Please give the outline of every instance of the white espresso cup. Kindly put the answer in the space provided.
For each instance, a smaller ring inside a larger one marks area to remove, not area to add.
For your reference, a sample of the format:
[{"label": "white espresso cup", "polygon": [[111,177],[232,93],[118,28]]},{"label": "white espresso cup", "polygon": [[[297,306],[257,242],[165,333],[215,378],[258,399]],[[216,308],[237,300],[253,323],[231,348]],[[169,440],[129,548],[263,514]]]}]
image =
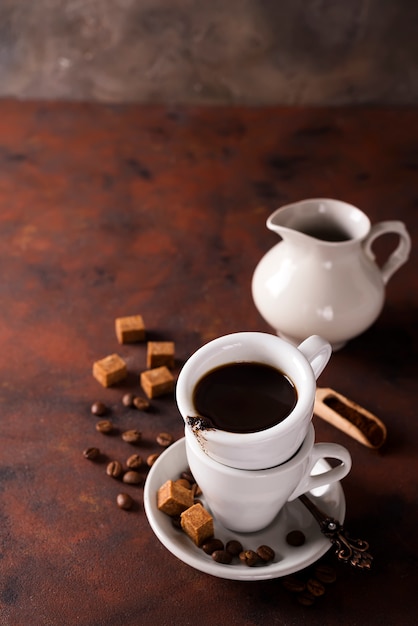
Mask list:
[{"label": "white espresso cup", "polygon": [[[269,525],[286,503],[309,491],[338,481],[347,475],[351,468],[351,458],[349,452],[339,444],[331,443],[314,443],[315,434],[312,423],[302,445],[292,458],[284,463],[273,468],[255,471],[232,468],[217,462],[203,452],[196,439],[189,429],[185,428],[186,454],[190,469],[205,498],[207,505],[216,520],[231,531],[240,532],[256,532]],[[342,461],[339,465],[317,474],[310,474],[319,459],[332,458]]]},{"label": "white espresso cup", "polygon": [[[316,386],[316,380],[329,360],[331,353],[331,346],[327,341],[316,335],[309,337],[297,347],[272,334],[257,332],[241,332],[220,337],[203,346],[190,357],[181,370],[177,381],[176,392],[177,405],[186,425],[186,432],[193,434],[204,452],[214,460],[234,468],[256,470],[274,467],[290,458],[298,450],[305,438],[312,420]],[[205,427],[194,405],[194,393],[197,383],[209,372],[222,366],[241,362],[262,363],[277,369],[288,378],[296,389],[296,403],[285,418],[272,426],[257,431],[257,425],[260,415],[254,414],[254,432],[237,432]]]}]

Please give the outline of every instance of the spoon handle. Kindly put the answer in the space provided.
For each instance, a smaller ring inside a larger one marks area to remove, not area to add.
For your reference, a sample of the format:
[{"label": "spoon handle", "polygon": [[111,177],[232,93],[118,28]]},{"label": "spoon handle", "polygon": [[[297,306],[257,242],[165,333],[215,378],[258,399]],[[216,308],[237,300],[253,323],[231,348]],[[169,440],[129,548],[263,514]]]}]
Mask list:
[{"label": "spoon handle", "polygon": [[340,561],[348,563],[360,569],[370,569],[372,564],[373,558],[368,552],[369,546],[368,542],[360,539],[352,539],[339,522],[322,511],[304,494],[299,496],[299,500],[305,505],[319,524],[321,532],[329,539],[334,546],[337,557]]}]

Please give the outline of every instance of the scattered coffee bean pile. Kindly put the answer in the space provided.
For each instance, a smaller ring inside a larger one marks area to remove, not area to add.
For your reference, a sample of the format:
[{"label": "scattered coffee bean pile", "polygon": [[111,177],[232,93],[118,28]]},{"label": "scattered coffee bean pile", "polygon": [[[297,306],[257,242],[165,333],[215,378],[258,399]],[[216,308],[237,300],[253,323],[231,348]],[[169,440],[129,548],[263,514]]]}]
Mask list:
[{"label": "scattered coffee bean pile", "polygon": [[[143,470],[147,471],[159,457],[159,453],[148,454],[145,459],[137,453],[128,455],[124,463],[116,459],[108,460],[106,467],[106,475],[127,485],[136,486],[144,483]],[[150,402],[145,398],[129,393],[123,395],[121,402],[125,408],[135,408],[141,411],[147,411],[150,407]],[[129,429],[120,432],[121,440],[132,446],[139,446],[142,441],[142,431],[135,429]],[[113,423],[110,418],[98,420],[95,426],[97,432],[103,435],[112,435],[117,434],[119,430]],[[89,447],[82,452],[85,459],[96,462],[102,461],[109,456],[103,454],[99,447]],[[119,508],[125,510],[131,510],[135,502],[131,495],[124,493],[119,493],[116,498],[116,503]],[[154,436],[156,444],[162,448],[166,448],[174,442],[174,438],[169,432],[160,432]],[[103,417],[110,412],[106,404],[100,401],[95,401],[89,409],[94,416]]]},{"label": "scattered coffee bean pile", "polygon": [[298,603],[304,606],[311,606],[326,593],[327,588],[335,582],[337,578],[336,571],[333,567],[325,562],[320,561],[312,566],[295,574],[284,577],[281,582],[283,586],[286,590],[294,595]]},{"label": "scattered coffee bean pile", "polygon": [[[304,606],[311,606],[326,593],[326,589],[336,581],[336,570],[326,563],[320,561],[309,568],[281,579],[283,587],[295,596],[298,603]],[[243,546],[240,541],[234,539],[224,542],[218,538],[212,536],[199,547],[217,563],[227,565],[238,562],[250,567],[266,565],[275,560],[275,552],[270,546],[260,545],[254,550]],[[143,482],[143,477],[139,470],[148,470],[159,457],[159,453],[148,454],[145,460],[137,452],[128,456],[124,464],[115,459],[107,461],[106,475],[129,486],[137,486]],[[145,340],[145,332],[141,315],[127,318],[116,319],[115,324],[119,343],[128,343]],[[148,342],[147,365],[152,368],[166,364],[172,368],[174,361],[174,344],[170,342]],[[140,411],[148,411],[150,407],[149,399],[130,393],[125,393],[120,401],[125,408],[135,408]],[[199,503],[199,498],[202,494],[191,473],[188,469],[175,481],[193,492],[193,502]],[[118,355],[111,355],[94,366],[101,365],[105,368],[101,376],[94,375],[105,388],[118,380],[111,377],[114,373],[107,361]],[[133,428],[120,433],[122,440],[129,445],[140,445],[142,440],[142,432]],[[103,435],[114,435],[118,430],[110,418],[99,420],[96,424],[96,431]],[[116,498],[116,505],[123,510],[131,510],[136,503],[130,494],[121,491]],[[84,458],[90,461],[97,462],[108,457],[97,447],[88,447],[83,452]],[[305,542],[305,535],[299,530],[292,530],[286,536],[287,543],[295,547],[302,546]],[[174,442],[173,436],[165,431],[155,435],[155,442],[162,448],[166,448]],[[90,408],[92,414],[102,418],[110,411],[103,401],[95,401]],[[172,377],[170,376],[169,387],[159,389],[158,385],[161,381],[154,381],[154,387],[149,389],[145,387],[147,395],[151,398],[171,390],[172,386]],[[184,533],[180,523],[180,515],[171,517],[173,527]]]},{"label": "scattered coffee bean pile", "polygon": [[[203,542],[200,547],[207,555],[211,556],[214,561],[220,564],[228,565],[238,561],[243,564],[250,567],[265,565],[273,561],[275,557],[275,552],[270,546],[264,545],[260,545],[256,550],[244,548],[238,540],[232,539],[224,543],[223,541],[215,537],[211,537]],[[196,483],[193,476],[189,470],[184,470],[175,482],[192,491],[193,497],[195,503],[199,502],[199,498],[202,494],[200,489]],[[182,531],[180,516],[175,515],[171,517],[173,527]]]},{"label": "scattered coffee bean pile", "polygon": [[[171,341],[147,341],[147,331],[142,315],[137,314],[116,318],[114,322],[116,338],[119,344],[146,343],[146,369],[140,372],[138,381],[143,392],[142,396],[132,393],[125,393],[122,398],[122,405],[128,409],[132,408],[142,411],[148,411],[151,407],[150,399],[172,393],[174,389],[174,376],[171,370],[175,367],[175,343]],[[149,469],[159,457],[159,453],[148,454],[144,462],[139,454],[131,454],[123,464],[118,460],[109,459],[106,469],[107,475],[126,484],[135,486],[143,483],[143,476],[138,470]],[[103,387],[108,388],[126,379],[128,375],[127,362],[115,352],[93,362],[92,375]],[[109,409],[103,401],[95,401],[91,406],[91,414],[101,418],[96,424],[96,431],[104,435],[115,435],[119,430],[107,416]],[[120,433],[121,439],[129,445],[140,445],[142,441],[142,432],[131,428]],[[173,444],[174,438],[170,433],[161,432],[154,435],[156,444],[163,449]],[[105,457],[98,447],[91,447],[83,451],[83,456],[90,461],[103,461]],[[122,493],[117,496],[116,503],[122,509],[129,510],[135,503],[129,494]]]}]

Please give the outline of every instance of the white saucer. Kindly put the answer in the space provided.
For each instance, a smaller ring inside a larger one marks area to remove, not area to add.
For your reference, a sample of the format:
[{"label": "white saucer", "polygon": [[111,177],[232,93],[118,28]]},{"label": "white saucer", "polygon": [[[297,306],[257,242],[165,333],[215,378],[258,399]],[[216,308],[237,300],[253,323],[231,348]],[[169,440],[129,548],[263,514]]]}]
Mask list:
[{"label": "white saucer", "polygon": [[[197,547],[185,533],[173,526],[170,517],[157,509],[157,490],[168,479],[176,480],[184,470],[188,468],[184,437],[164,451],[149,472],[144,489],[144,507],[149,522],[155,534],[165,547],[182,561],[202,572],[226,579],[255,581],[276,578],[291,574],[312,564],[328,551],[331,546],[330,542],[320,531],[319,526],[305,506],[298,500],[288,503],[280,512],[270,526],[258,532],[245,534],[229,531],[214,519],[215,536],[225,542],[231,539],[238,539],[245,549],[256,549],[261,545],[269,545],[275,552],[275,559],[270,564],[250,567],[234,560],[233,564],[227,565],[217,563],[201,549]],[[337,482],[313,491],[308,495],[322,510],[342,523],[345,516],[345,498],[341,485]],[[293,530],[300,530],[304,533],[306,540],[303,546],[293,547],[286,542],[286,534]],[[329,467],[326,461],[319,461],[313,470],[318,474]],[[205,498],[198,498],[204,503]]]}]

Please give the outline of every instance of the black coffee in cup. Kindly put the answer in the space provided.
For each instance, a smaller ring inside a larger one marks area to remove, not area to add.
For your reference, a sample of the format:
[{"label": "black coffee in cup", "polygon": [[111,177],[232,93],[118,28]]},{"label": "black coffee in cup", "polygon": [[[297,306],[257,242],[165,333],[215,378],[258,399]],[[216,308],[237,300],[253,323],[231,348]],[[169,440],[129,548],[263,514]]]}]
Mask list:
[{"label": "black coffee in cup", "polygon": [[237,433],[249,433],[267,429],[283,421],[292,411],[297,401],[297,391],[291,380],[279,370],[269,365],[256,362],[238,362],[223,365],[208,372],[196,384],[193,395],[193,403],[199,417],[204,418],[206,429],[211,427],[226,431]]}]

